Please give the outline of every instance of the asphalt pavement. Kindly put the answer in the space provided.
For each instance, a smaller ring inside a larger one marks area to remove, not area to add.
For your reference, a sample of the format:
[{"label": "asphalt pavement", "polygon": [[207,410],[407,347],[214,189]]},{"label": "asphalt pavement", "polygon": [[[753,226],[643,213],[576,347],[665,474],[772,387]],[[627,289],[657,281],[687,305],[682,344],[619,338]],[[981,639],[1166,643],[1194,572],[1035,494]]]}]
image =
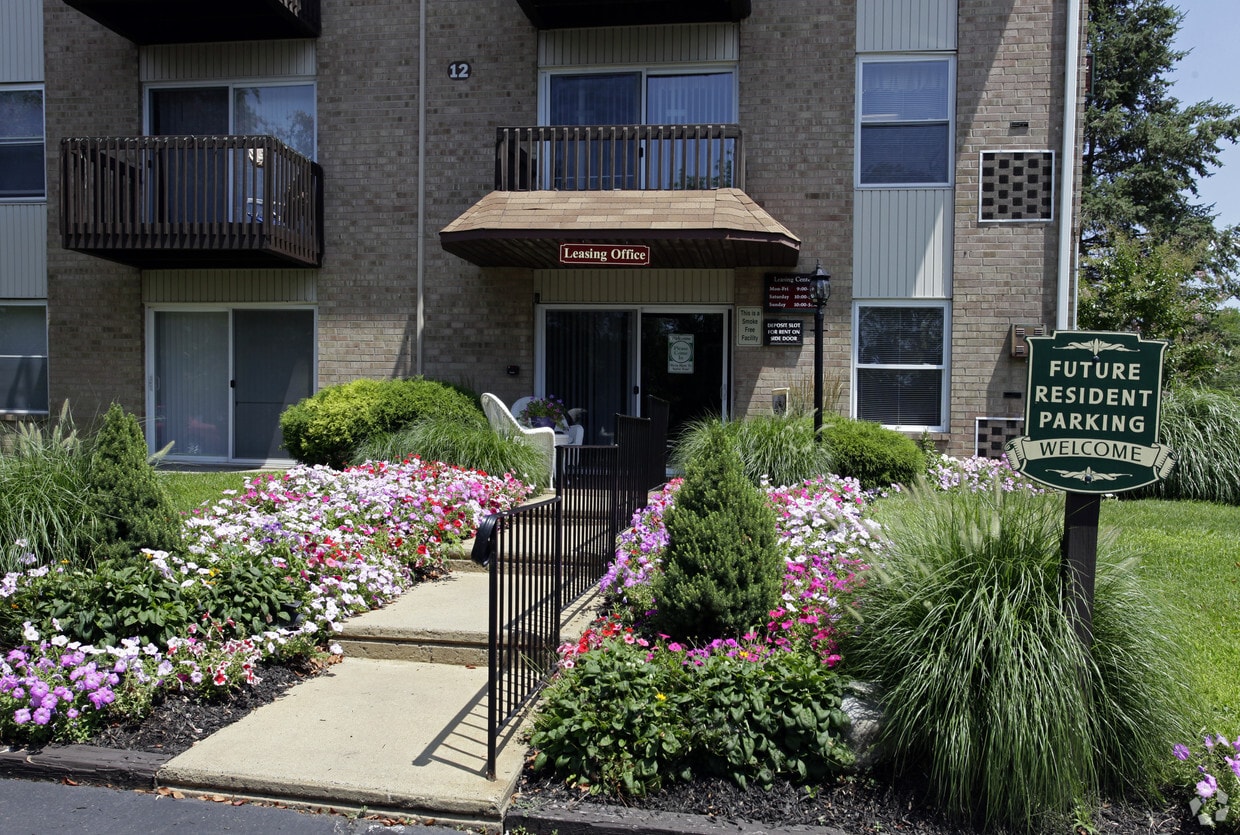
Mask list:
[{"label": "asphalt pavement", "polygon": [[193,833],[197,835],[284,835],[363,835],[369,833],[424,835],[461,835],[460,829],[437,826],[385,825],[382,821],[253,803],[234,804],[231,800],[217,801],[148,790],[137,791],[0,777],[0,831],[7,835],[153,835],[157,833]]}]

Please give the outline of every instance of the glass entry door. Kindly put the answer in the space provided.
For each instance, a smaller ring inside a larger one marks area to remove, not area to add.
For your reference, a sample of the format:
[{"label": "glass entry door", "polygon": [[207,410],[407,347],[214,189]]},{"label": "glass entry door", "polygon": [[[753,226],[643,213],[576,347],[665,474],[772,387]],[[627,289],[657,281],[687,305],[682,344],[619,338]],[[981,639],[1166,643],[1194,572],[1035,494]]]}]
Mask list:
[{"label": "glass entry door", "polygon": [[615,438],[615,414],[641,414],[644,393],[669,401],[669,439],[688,421],[724,414],[728,396],[727,311],[632,309],[544,309],[542,322],[543,328],[541,374],[536,381],[539,393],[558,397],[584,427],[584,444],[612,444]]},{"label": "glass entry door", "polygon": [[314,325],[313,310],[238,309],[209,311],[154,311],[152,316],[150,418],[149,436],[153,449],[161,449],[172,441],[171,457],[211,460],[264,461],[288,457],[279,428],[279,415],[287,406],[313,393]]},{"label": "glass entry door", "polygon": [[726,343],[724,313],[643,312],[641,316],[641,392],[669,402],[669,439],[674,438],[687,422],[722,415],[727,380],[725,376],[725,355]]}]

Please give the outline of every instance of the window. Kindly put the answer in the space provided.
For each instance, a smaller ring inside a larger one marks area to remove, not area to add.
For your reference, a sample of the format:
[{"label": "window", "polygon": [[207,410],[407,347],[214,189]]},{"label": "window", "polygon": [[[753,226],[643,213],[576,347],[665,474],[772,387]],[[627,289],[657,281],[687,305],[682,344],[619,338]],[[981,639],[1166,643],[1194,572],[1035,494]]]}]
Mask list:
[{"label": "window", "polygon": [[273,135],[304,156],[313,159],[315,155],[315,89],[313,84],[239,85],[229,87],[151,88],[149,102],[149,128],[152,135],[214,134],[219,135]]},{"label": "window", "polygon": [[0,86],[0,200],[17,199],[45,198],[45,169],[43,91],[37,88],[17,88]]},{"label": "window", "polygon": [[911,60],[862,60],[859,72],[858,183],[863,186],[951,185],[953,88],[952,63],[947,57]]},{"label": "window", "polygon": [[46,413],[48,409],[46,306],[42,303],[26,303],[0,302],[0,412],[13,413]]},{"label": "window", "polygon": [[858,306],[856,325],[856,413],[859,418],[878,422],[886,426],[943,429],[946,423],[946,305],[938,303],[932,305],[905,306],[864,304]]},{"label": "window", "polygon": [[[661,125],[722,125],[736,122],[736,78],[730,67],[693,69],[548,74],[544,94],[544,124],[580,126]],[[617,187],[629,189],[656,186],[644,179],[657,180],[659,188],[669,188],[680,182],[691,188],[714,188],[732,184],[734,176],[735,140],[715,139],[690,143],[651,139],[644,142],[619,141],[613,149],[580,151],[567,142],[554,149],[552,187],[562,189]]]}]

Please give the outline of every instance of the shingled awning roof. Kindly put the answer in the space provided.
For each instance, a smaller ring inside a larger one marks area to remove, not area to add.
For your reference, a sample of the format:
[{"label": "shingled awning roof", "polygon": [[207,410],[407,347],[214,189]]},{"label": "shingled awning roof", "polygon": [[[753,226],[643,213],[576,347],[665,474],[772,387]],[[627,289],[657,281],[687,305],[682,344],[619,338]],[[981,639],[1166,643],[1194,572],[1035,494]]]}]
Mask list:
[{"label": "shingled awning roof", "polygon": [[566,243],[650,246],[650,267],[660,268],[794,267],[798,261],[800,240],[738,188],[710,190],[520,191],[492,191],[440,232],[441,245],[447,251],[482,267],[559,268],[559,244]]}]

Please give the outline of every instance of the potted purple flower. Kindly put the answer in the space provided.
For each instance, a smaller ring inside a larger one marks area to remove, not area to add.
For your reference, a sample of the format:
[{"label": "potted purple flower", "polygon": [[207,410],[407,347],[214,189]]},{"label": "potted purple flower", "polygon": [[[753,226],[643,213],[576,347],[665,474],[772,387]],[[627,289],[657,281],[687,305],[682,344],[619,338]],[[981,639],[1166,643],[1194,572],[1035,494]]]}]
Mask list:
[{"label": "potted purple flower", "polygon": [[565,426],[567,422],[566,417],[566,411],[562,402],[554,396],[547,396],[530,400],[517,416],[520,422],[532,428],[543,427],[555,428]]}]

